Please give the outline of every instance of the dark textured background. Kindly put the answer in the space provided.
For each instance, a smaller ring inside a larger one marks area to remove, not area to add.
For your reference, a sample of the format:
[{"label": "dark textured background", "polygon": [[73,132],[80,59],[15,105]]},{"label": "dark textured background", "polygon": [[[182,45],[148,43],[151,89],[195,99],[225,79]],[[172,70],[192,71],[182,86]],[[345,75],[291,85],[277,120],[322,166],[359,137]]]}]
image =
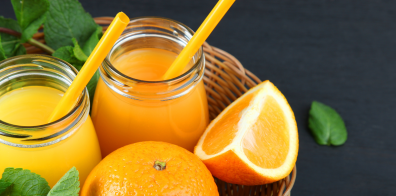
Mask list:
[{"label": "dark textured background", "polygon": [[[270,79],[284,93],[296,115],[300,138],[300,148],[297,163],[298,170],[297,181],[291,195],[345,196],[354,195],[396,195],[395,177],[396,153],[396,121],[395,116],[396,102],[396,1],[364,0],[337,1],[331,0],[238,0],[209,38],[208,42],[233,54],[250,70],[262,79]],[[195,31],[217,1],[212,0],[81,0],[84,8],[94,16],[114,16],[119,11],[123,11],[131,17],[154,15],[171,18],[183,22]],[[347,143],[340,147],[319,146],[314,141],[307,128],[308,111],[313,100],[318,100],[336,109],[344,119],[349,133]],[[14,17],[12,7],[8,0],[0,0],[0,15],[7,17]]]}]

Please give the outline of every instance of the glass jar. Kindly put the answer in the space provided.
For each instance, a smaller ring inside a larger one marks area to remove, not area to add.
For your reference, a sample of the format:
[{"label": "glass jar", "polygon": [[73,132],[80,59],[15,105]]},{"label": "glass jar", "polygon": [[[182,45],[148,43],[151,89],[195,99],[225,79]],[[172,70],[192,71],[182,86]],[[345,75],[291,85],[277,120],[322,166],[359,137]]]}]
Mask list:
[{"label": "glass jar", "polygon": [[189,63],[190,68],[183,74],[173,79],[162,81],[145,81],[130,77],[120,71],[112,64],[113,60],[133,50],[150,48],[167,50],[178,55],[192,37],[193,31],[186,26],[176,21],[158,17],[142,17],[133,19],[116,43],[100,67],[101,78],[96,89],[93,106],[92,117],[98,136],[102,151],[102,155],[105,156],[117,149],[128,144],[143,141],[162,141],[178,145],[192,152],[209,121],[207,99],[202,77],[205,69],[205,61],[202,46]]},{"label": "glass jar", "polygon": [[[86,88],[82,93],[73,109],[66,115],[57,121],[47,124],[35,126],[21,126],[8,123],[0,120],[0,174],[5,168],[10,167],[27,169],[44,177],[49,183],[51,187],[70,169],[74,166],[79,170],[81,185],[95,165],[101,161],[101,154],[99,145],[92,121],[89,116],[90,102]],[[68,63],[53,57],[44,55],[24,55],[11,58],[0,62],[0,98],[9,92],[28,87],[50,87],[65,92],[77,74],[77,70]]]}]

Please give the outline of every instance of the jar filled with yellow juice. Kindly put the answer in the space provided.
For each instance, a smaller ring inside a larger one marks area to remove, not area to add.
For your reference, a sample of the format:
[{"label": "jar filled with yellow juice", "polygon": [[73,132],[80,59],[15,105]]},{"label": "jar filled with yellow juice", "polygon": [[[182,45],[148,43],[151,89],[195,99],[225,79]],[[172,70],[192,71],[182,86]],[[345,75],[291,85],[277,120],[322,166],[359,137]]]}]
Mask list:
[{"label": "jar filled with yellow juice", "polygon": [[208,107],[204,84],[202,79],[205,67],[205,60],[202,48],[195,54],[183,74],[175,78],[163,81],[162,77],[180,52],[191,38],[193,34],[192,30],[179,22],[164,18],[154,17],[144,17],[131,20],[127,28],[115,44],[107,57],[100,67],[101,78],[96,89],[93,106],[92,117],[98,136],[103,156],[107,155],[113,151],[128,144],[143,141],[162,141],[180,145],[191,152],[208,124]]},{"label": "jar filled with yellow juice", "polygon": [[24,55],[10,58],[0,63],[0,174],[8,167],[27,169],[44,177],[51,187],[70,169],[74,166],[79,170],[81,183],[83,183],[90,172],[101,159],[101,152],[93,124],[89,115],[90,103],[87,90],[83,91],[72,110],[67,115],[56,121],[48,124],[47,121],[51,113],[77,74],[77,70],[68,63],[50,56],[40,55]]}]

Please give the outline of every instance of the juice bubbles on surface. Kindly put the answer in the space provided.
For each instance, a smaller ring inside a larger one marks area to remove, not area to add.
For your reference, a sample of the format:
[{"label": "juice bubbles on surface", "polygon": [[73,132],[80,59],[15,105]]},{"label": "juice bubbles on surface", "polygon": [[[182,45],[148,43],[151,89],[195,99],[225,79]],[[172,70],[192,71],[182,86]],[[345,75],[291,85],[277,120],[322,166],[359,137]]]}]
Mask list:
[{"label": "juice bubbles on surface", "polygon": [[[37,55],[27,55],[11,59],[2,64],[9,65],[0,68],[4,68],[0,73],[0,170],[0,174],[8,167],[27,169],[44,177],[51,187],[70,169],[74,166],[79,170],[81,184],[93,168],[102,159],[96,134],[89,114],[89,99],[85,90],[73,109],[69,114],[53,123],[45,124],[54,108],[60,100],[71,81],[73,74],[72,69],[62,62],[57,62],[55,58]],[[32,61],[36,63],[12,65],[17,62]],[[12,80],[5,80],[4,76],[11,76]],[[28,76],[24,75],[26,71],[30,72]],[[13,71],[12,67],[19,68]]]},{"label": "juice bubbles on surface", "polygon": [[[139,18],[131,21],[130,26],[117,42],[100,68],[101,76],[95,94],[92,113],[92,117],[98,136],[102,151],[102,155],[105,156],[117,149],[128,144],[143,141],[162,141],[172,143],[192,151],[207,125],[209,120],[206,94],[202,79],[204,67],[204,60],[202,49],[195,55],[182,76],[166,81],[161,81],[161,78],[187,42],[192,33],[188,28],[177,22],[162,18]],[[171,27],[183,29],[187,35],[179,34],[169,34],[161,29],[166,29]],[[155,26],[157,31],[150,29],[151,25]],[[141,32],[145,36],[140,36]],[[178,44],[177,39],[180,39]]]}]

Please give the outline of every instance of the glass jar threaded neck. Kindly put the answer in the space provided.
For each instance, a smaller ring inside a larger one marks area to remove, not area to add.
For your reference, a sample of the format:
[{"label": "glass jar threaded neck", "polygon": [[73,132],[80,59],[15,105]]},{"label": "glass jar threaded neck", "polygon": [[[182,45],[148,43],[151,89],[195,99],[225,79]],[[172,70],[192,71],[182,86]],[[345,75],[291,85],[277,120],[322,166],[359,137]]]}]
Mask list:
[{"label": "glass jar threaded neck", "polygon": [[[32,86],[48,87],[56,89],[64,93],[72,82],[78,72],[73,66],[64,61],[51,56],[43,55],[22,55],[3,60],[0,64],[0,97],[9,92],[22,88]],[[27,148],[34,148],[52,145],[66,139],[76,131],[85,121],[89,114],[90,103],[87,90],[85,88],[72,110],[68,114],[56,121],[47,124],[34,126],[24,126],[16,125],[5,122],[0,119],[0,143],[16,147]]]},{"label": "glass jar threaded neck", "polygon": [[[128,98],[142,101],[151,100],[158,100],[163,101],[177,98],[186,94],[202,79],[205,67],[205,59],[202,46],[192,58],[189,64],[190,68],[186,72],[175,78],[162,81],[146,81],[130,77],[118,70],[112,63],[113,59],[117,58],[130,51],[145,48],[153,48],[166,50],[174,53],[179,54],[192,37],[194,32],[184,24],[170,19],[159,17],[141,17],[132,19],[128,26],[121,36],[117,41],[108,55],[100,68],[101,77],[108,87],[118,94]],[[162,86],[167,88],[160,88]]]}]

